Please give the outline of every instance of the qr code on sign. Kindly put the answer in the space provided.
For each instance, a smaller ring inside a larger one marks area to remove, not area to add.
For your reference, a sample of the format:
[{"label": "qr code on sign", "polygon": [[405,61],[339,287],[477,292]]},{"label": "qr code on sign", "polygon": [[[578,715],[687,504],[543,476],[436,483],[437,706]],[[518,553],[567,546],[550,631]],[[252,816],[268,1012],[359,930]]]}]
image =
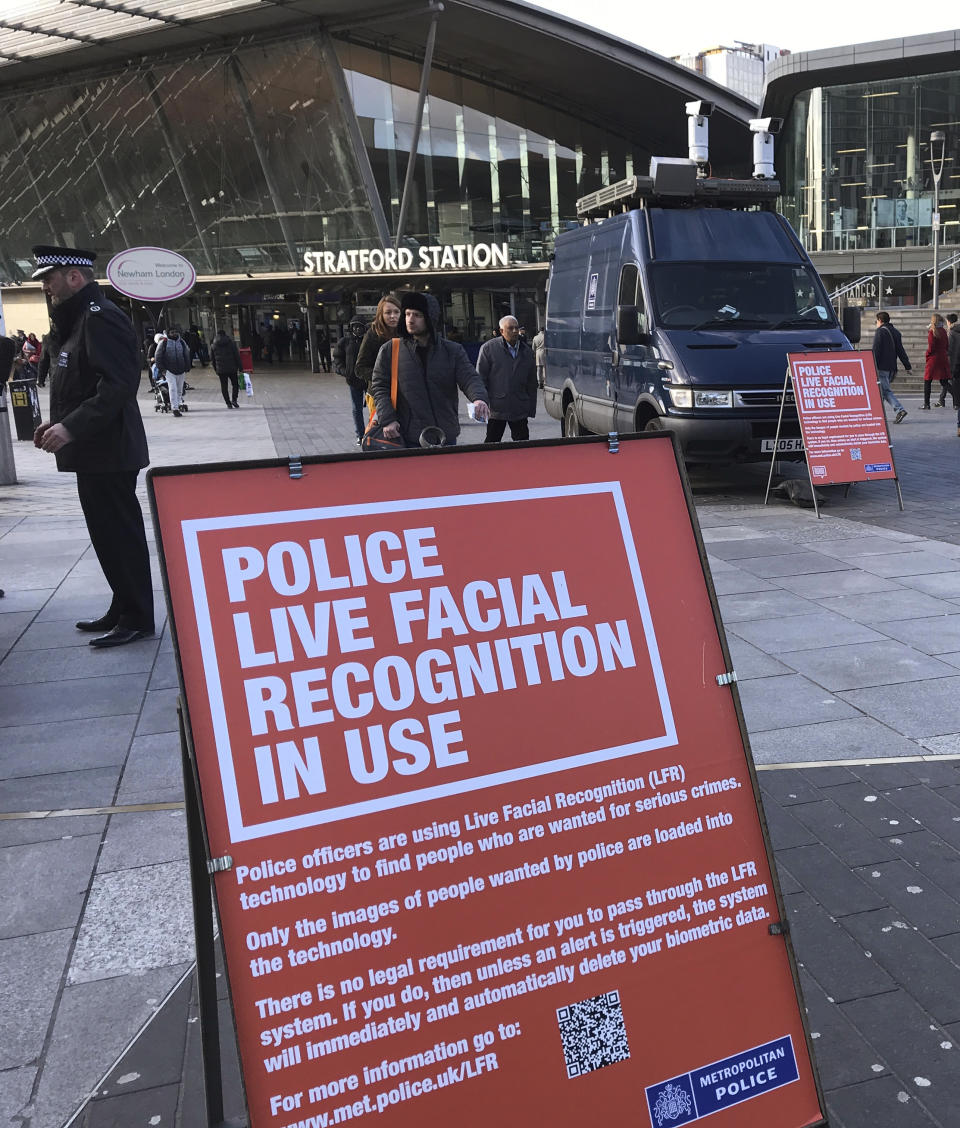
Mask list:
[{"label": "qr code on sign", "polygon": [[627,1059],[630,1054],[619,993],[613,991],[556,1010],[557,1014],[568,1078],[572,1078]]}]

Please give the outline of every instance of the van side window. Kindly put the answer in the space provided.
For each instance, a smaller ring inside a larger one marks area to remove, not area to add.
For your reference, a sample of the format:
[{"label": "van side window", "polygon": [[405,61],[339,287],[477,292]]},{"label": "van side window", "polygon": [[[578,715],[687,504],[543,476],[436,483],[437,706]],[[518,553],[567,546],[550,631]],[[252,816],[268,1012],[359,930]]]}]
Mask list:
[{"label": "van side window", "polygon": [[623,266],[621,270],[618,299],[618,305],[634,305],[638,310],[640,317],[639,319],[641,326],[645,326],[645,308],[643,294],[639,276],[638,268],[635,264],[629,263]]}]

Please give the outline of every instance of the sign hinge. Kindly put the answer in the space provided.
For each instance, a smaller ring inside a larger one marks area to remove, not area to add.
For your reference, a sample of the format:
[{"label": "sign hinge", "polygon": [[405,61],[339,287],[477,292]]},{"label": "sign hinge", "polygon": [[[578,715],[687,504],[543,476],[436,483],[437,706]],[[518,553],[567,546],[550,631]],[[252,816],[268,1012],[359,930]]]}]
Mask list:
[{"label": "sign hinge", "polygon": [[613,431],[608,433],[608,453],[615,454],[619,452],[619,434]]},{"label": "sign hinge", "polygon": [[233,865],[233,857],[228,855],[218,857],[209,859],[207,863],[207,871],[209,875],[230,870]]},{"label": "sign hinge", "polygon": [[737,676],[736,672],[731,670],[716,676],[716,681],[719,686],[729,685],[737,682]]},{"label": "sign hinge", "polygon": [[288,464],[289,472],[289,477],[292,479],[299,479],[303,477],[302,460],[298,457],[291,457]]},{"label": "sign hinge", "polygon": [[782,935],[788,935],[790,932],[790,926],[788,921],[775,921],[768,926],[768,933],[773,936]]}]

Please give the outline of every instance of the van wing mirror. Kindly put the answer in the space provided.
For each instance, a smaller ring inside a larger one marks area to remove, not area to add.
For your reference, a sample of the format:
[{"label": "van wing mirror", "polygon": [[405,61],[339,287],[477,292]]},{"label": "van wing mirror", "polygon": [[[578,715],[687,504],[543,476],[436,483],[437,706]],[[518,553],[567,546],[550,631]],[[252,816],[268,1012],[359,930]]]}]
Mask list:
[{"label": "van wing mirror", "polygon": [[862,335],[861,324],[861,310],[857,307],[846,306],[843,310],[842,315],[842,329],[844,334],[851,344],[855,345],[859,343]]},{"label": "van wing mirror", "polygon": [[642,312],[634,305],[620,305],[617,310],[616,328],[617,332],[617,341],[619,345],[644,345],[650,343],[650,335],[644,329],[644,322]]}]

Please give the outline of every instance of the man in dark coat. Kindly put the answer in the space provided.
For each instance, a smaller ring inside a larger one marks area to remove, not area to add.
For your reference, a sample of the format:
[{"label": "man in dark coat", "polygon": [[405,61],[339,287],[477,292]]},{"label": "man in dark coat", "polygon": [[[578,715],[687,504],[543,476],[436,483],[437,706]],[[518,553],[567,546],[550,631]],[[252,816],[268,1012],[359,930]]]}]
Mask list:
[{"label": "man in dark coat", "polygon": [[897,341],[889,324],[889,315],[883,310],[876,315],[876,327],[872,349],[882,398],[891,404],[896,412],[894,422],[900,424],[908,413],[891,389],[891,379],[896,369],[898,353]]},{"label": "man in dark coat", "polygon": [[520,335],[519,323],[514,316],[505,316],[499,322],[500,336],[483,344],[478,357],[477,370],[486,385],[490,406],[490,414],[484,442],[489,443],[500,443],[508,422],[512,441],[529,440],[528,418],[535,417],[537,402],[537,376],[535,355],[531,347]]},{"label": "man in dark coat", "polygon": [[154,634],[154,611],[149,555],[141,509],[136,494],[138,472],[149,463],[146,437],[136,397],[140,378],[139,347],[129,318],[103,294],[93,277],[94,253],[68,248],[40,246],[32,248],[37,267],[32,278],[41,280],[51,304],[55,363],[50,370],[50,421],[41,423],[34,435],[35,446],[56,456],[58,471],[76,473],[78,493],[91,541],[113,596],[109,609],[100,618],[76,622],[77,629],[97,633],[89,645],[99,648],[122,645]]},{"label": "man in dark coat", "polygon": [[402,296],[401,309],[397,404],[391,402],[391,369],[393,341],[386,342],[379,351],[371,379],[371,393],[375,400],[378,420],[382,423],[385,438],[402,438],[407,447],[419,447],[421,434],[428,428],[440,428],[448,445],[454,445],[460,430],[458,414],[458,388],[472,401],[476,418],[483,423],[488,417],[487,393],[483,381],[469,360],[462,346],[437,336],[440,307],[434,296],[410,291]]},{"label": "man in dark coat", "polygon": [[363,413],[365,398],[365,382],[356,372],[356,362],[366,330],[366,324],[360,317],[354,317],[349,324],[349,333],[340,338],[334,350],[334,358],[337,373],[345,377],[350,393],[353,419],[357,444],[361,443],[366,426]]},{"label": "man in dark coat", "polygon": [[[223,398],[228,408],[238,408],[239,374],[243,368],[238,348],[233,339],[221,327],[216,333],[210,352],[213,367],[219,378]],[[231,387],[232,397],[228,392],[228,379]]]}]

